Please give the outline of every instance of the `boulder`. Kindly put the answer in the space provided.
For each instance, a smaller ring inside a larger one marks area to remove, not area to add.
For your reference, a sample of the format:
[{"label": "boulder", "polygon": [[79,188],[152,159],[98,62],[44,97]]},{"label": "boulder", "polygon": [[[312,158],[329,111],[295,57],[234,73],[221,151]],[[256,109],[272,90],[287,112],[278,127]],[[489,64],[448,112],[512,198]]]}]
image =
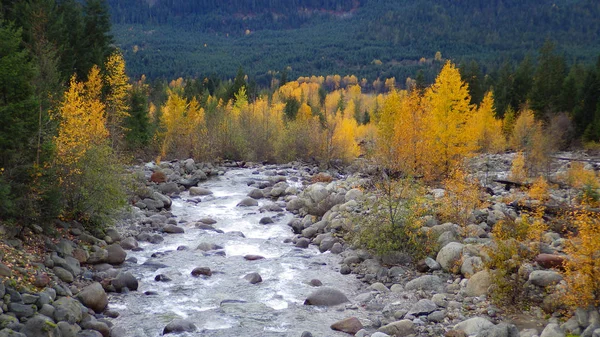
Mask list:
[{"label": "boulder", "polygon": [[245,260],[252,261],[264,259],[264,257],[259,255],[248,254],[250,255],[245,255],[244,258]]},{"label": "boulder", "polygon": [[501,323],[497,325],[490,328],[479,333],[478,337],[520,337],[520,333],[518,328],[514,324]]},{"label": "boulder", "polygon": [[10,268],[9,268],[5,265],[1,263],[0,264],[0,277],[4,277],[8,278],[12,276],[12,272]]},{"label": "boulder", "polygon": [[127,256],[127,254],[123,248],[118,244],[113,244],[106,247],[107,254],[106,261],[106,262],[113,265],[117,265],[122,264],[125,260]]},{"label": "boulder", "polygon": [[125,250],[131,250],[139,247],[138,241],[133,237],[127,237],[120,242],[121,247]]},{"label": "boulder", "polygon": [[[153,192],[152,195],[152,199],[159,203],[159,204],[163,204],[159,208],[157,203],[156,207],[157,209],[164,208],[169,209],[172,205],[172,200],[168,197],[158,192]],[[145,199],[144,202],[146,202]]]},{"label": "boulder", "polygon": [[58,330],[59,329],[60,333],[59,337],[76,337],[77,333],[81,331],[81,327],[79,325],[75,324],[70,324],[67,322],[62,321],[64,322],[58,322],[57,325]]},{"label": "boulder", "polygon": [[262,282],[262,278],[261,275],[255,272],[243,276],[245,277],[243,278],[252,284],[256,284]]},{"label": "boulder", "polygon": [[8,306],[9,312],[15,314],[17,318],[25,318],[33,316],[36,312],[37,310],[36,306],[18,303],[9,303]]},{"label": "boulder", "polygon": [[55,309],[54,314],[54,319],[58,322],[63,321],[72,324],[78,323],[82,320],[83,314],[83,310],[85,310],[82,305],[79,301],[73,298],[69,297],[62,297],[54,302],[53,305]]},{"label": "boulder", "polygon": [[174,333],[189,332],[193,332],[197,330],[197,328],[190,320],[182,319],[175,319],[166,326],[163,330],[163,335]]},{"label": "boulder", "polygon": [[488,329],[494,326],[494,324],[485,318],[481,317],[473,317],[457,324],[454,327],[455,330],[459,330],[464,332],[469,336],[473,335],[477,335],[483,331]]},{"label": "boulder", "polygon": [[114,287],[117,292],[122,292],[126,288],[131,291],[134,291],[138,289],[138,280],[129,272],[119,272],[117,276],[111,281],[112,286]]},{"label": "boulder", "polygon": [[263,224],[264,225],[269,224],[273,224],[274,222],[274,220],[270,217],[264,217],[260,219],[259,224]]},{"label": "boulder", "polygon": [[83,288],[77,295],[77,298],[82,304],[98,313],[102,312],[108,304],[108,299],[106,294],[101,284],[97,282],[95,282]]},{"label": "boulder", "polygon": [[43,315],[36,315],[27,321],[24,327],[21,331],[25,336],[30,337],[54,337],[61,336],[59,329],[52,319]]},{"label": "boulder", "polygon": [[199,244],[196,249],[199,250],[205,251],[206,252],[208,251],[221,249],[224,247],[214,244],[215,243],[203,242]]},{"label": "boulder", "polygon": [[191,275],[195,277],[204,276],[212,276],[212,272],[210,268],[206,267],[197,267],[192,270]]},{"label": "boulder", "polygon": [[247,194],[247,196],[253,199],[259,199],[264,198],[264,193],[259,189],[253,189],[252,191]]},{"label": "boulder", "polygon": [[332,324],[330,327],[332,330],[341,331],[349,334],[354,335],[360,330],[364,328],[361,322],[355,317],[351,317],[339,321]]},{"label": "boulder", "polygon": [[414,333],[414,323],[409,320],[400,320],[402,321],[397,321],[386,325],[379,328],[378,332],[384,333],[391,336],[402,337],[410,335]]},{"label": "boulder", "polygon": [[237,207],[247,207],[258,206],[258,201],[254,199],[250,198],[243,198],[237,205]]},{"label": "boulder", "polygon": [[483,262],[480,256],[472,256],[464,258],[460,270],[462,275],[466,277],[470,277],[479,271],[483,269]]},{"label": "boulder", "polygon": [[471,297],[482,296],[487,294],[489,288],[492,283],[491,275],[486,269],[482,271],[478,272],[471,277],[468,281],[465,291],[465,295]]},{"label": "boulder", "polygon": [[189,190],[190,197],[191,196],[203,196],[212,195],[213,193],[213,192],[205,188],[199,187],[191,187]]},{"label": "boulder", "polygon": [[410,281],[406,284],[405,289],[409,291],[412,290],[438,291],[438,292],[442,291],[444,287],[444,283],[438,276],[432,275],[425,275]]},{"label": "boulder", "polygon": [[460,261],[461,261],[464,245],[460,243],[455,242],[451,242],[446,245],[439,251],[437,255],[436,260],[441,266],[443,270],[447,271],[452,272],[457,268]]},{"label": "boulder", "polygon": [[427,315],[437,310],[437,305],[432,301],[428,299],[422,299],[413,305],[412,305],[407,314],[408,315],[416,316]]},{"label": "boulder", "polygon": [[170,234],[181,234],[185,232],[183,228],[172,224],[166,224],[162,229],[163,232]]},{"label": "boulder", "polygon": [[336,289],[331,288],[323,287],[310,294],[305,301],[304,305],[330,306],[338,305],[349,301],[347,297],[340,291]]},{"label": "boulder", "polygon": [[310,240],[306,238],[301,238],[299,239],[298,239],[295,245],[295,247],[302,248],[308,248],[310,243]]},{"label": "boulder", "polygon": [[552,323],[550,323],[545,327],[540,336],[541,337],[565,337],[566,335],[564,331],[560,328],[558,324]]},{"label": "boulder", "polygon": [[167,182],[169,183],[165,183],[159,184],[158,189],[160,193],[166,195],[170,195],[175,194],[180,192],[178,185],[174,182]]},{"label": "boulder", "polygon": [[532,272],[529,276],[529,282],[537,286],[544,287],[557,284],[563,279],[562,275],[559,272],[551,270],[537,270]]},{"label": "boulder", "polygon": [[57,266],[56,265],[53,269],[54,274],[61,280],[64,282],[70,283],[74,281],[74,277],[72,273],[65,269],[61,267]]},{"label": "boulder", "polygon": [[156,171],[151,174],[150,181],[158,184],[163,183],[165,183],[167,180],[166,174],[164,172],[160,171]]},{"label": "boulder", "polygon": [[535,258],[535,263],[536,261],[540,267],[547,269],[553,268],[564,269],[565,257],[560,255],[552,254],[540,254]]}]

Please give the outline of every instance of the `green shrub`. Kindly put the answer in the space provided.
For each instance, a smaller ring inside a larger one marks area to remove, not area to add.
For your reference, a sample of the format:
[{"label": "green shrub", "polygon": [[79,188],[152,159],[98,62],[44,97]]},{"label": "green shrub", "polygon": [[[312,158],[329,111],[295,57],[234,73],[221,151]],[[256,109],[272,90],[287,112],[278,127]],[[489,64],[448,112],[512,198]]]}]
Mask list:
[{"label": "green shrub", "polygon": [[353,219],[355,225],[351,234],[351,240],[356,244],[380,255],[386,254],[395,251],[406,253],[417,259],[425,257],[435,249],[435,241],[422,230],[423,222],[423,216],[430,213],[427,200],[423,197],[426,193],[423,187],[410,179],[394,180],[385,177],[375,185],[375,196],[364,203],[365,212]]}]

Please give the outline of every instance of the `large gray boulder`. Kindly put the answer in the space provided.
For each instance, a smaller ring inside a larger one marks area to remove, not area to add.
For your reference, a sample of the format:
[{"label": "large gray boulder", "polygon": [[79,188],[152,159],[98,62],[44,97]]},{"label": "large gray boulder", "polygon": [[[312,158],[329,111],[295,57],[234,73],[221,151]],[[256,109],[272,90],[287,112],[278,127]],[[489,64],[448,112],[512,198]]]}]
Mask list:
[{"label": "large gray boulder", "polygon": [[191,321],[184,319],[175,319],[166,326],[163,330],[163,335],[174,333],[189,332],[193,332],[197,330],[197,328]]},{"label": "large gray boulder", "polygon": [[191,187],[189,190],[190,197],[191,196],[203,196],[212,195],[213,193],[213,192],[205,188],[199,187]]},{"label": "large gray boulder", "polygon": [[483,331],[491,328],[495,325],[485,318],[481,317],[473,317],[457,324],[454,326],[454,330],[459,330],[465,332],[468,336],[475,335],[479,335]]},{"label": "large gray boulder", "polygon": [[118,244],[111,244],[113,245],[109,245],[106,249],[107,253],[106,262],[113,265],[117,265],[122,264],[125,260],[127,256],[127,254],[123,248]]},{"label": "large gray boulder", "polygon": [[435,291],[439,292],[444,290],[444,283],[438,276],[432,275],[425,275],[410,281],[406,284],[405,289],[408,290],[416,290]]},{"label": "large gray boulder", "polygon": [[455,271],[456,268],[461,266],[459,264],[461,260],[464,246],[463,244],[455,242],[451,242],[446,245],[439,251],[437,255],[436,260],[441,266],[443,270],[451,272]]},{"label": "large gray boulder", "polygon": [[243,199],[237,204],[237,207],[247,207],[258,206],[258,201],[254,199],[248,197]]},{"label": "large gray boulder", "polygon": [[131,250],[139,247],[139,244],[137,240],[133,237],[127,237],[120,242],[121,247],[125,250]]},{"label": "large gray boulder", "polygon": [[54,316],[55,322],[64,321],[72,324],[80,322],[83,316],[83,310],[85,310],[82,305],[79,301],[73,298],[69,297],[62,297],[54,302],[53,305],[55,309]]},{"label": "large gray boulder", "polygon": [[328,306],[332,306],[341,304],[349,301],[347,297],[340,291],[336,289],[324,287],[315,291],[308,296],[304,303],[306,305]]},{"label": "large gray boulder", "polygon": [[86,287],[81,291],[77,294],[77,298],[82,304],[98,313],[102,312],[108,304],[108,300],[107,295],[104,290],[101,284],[97,282],[94,282]]},{"label": "large gray boulder", "polygon": [[138,289],[138,280],[129,272],[119,272],[119,273],[111,282],[111,283],[117,292],[122,292],[126,288],[131,291],[134,291]]},{"label": "large gray boulder", "polygon": [[412,305],[407,314],[408,315],[418,316],[423,315],[427,315],[437,310],[437,305],[432,301],[428,299],[422,299],[413,305]]},{"label": "large gray boulder", "polygon": [[548,324],[542,332],[540,336],[541,337],[564,337],[566,336],[565,332],[561,329],[559,325],[554,323],[550,323],[552,324]]},{"label": "large gray boulder", "polygon": [[491,276],[488,270],[483,270],[473,275],[468,281],[465,291],[465,295],[470,297],[474,297],[486,295],[490,286],[492,282]]},{"label": "large gray boulder", "polygon": [[62,337],[60,330],[51,318],[47,317],[43,315],[36,315],[28,320],[25,324],[24,328],[20,331],[28,337]]},{"label": "large gray boulder", "polygon": [[478,334],[478,337],[520,337],[520,333],[518,329],[514,324],[501,323],[486,330],[484,330]]},{"label": "large gray boulder", "polygon": [[409,320],[403,320],[399,321],[396,321],[381,327],[377,331],[391,336],[402,337],[410,335],[414,333],[414,323]]},{"label": "large gray boulder", "polygon": [[529,282],[537,286],[544,287],[557,284],[563,279],[562,275],[559,272],[551,270],[537,270],[532,272],[529,276]]}]

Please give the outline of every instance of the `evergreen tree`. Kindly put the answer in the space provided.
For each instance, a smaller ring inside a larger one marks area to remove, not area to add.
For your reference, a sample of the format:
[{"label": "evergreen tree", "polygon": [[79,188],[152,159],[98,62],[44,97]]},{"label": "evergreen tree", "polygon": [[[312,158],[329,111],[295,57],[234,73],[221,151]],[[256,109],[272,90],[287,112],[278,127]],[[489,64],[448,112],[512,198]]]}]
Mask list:
[{"label": "evergreen tree", "polygon": [[105,59],[111,54],[112,50],[111,45],[113,42],[110,32],[111,27],[108,7],[105,0],[87,0],[84,9],[84,19],[83,42],[84,53],[80,69],[77,69],[78,75],[82,78],[94,64],[100,66],[104,64]]},{"label": "evergreen tree", "polygon": [[535,112],[537,117],[542,118],[546,118],[550,113],[559,111],[561,96],[561,92],[564,79],[566,76],[566,66],[564,58],[554,53],[555,48],[553,43],[547,41],[541,49],[538,66],[534,76],[534,80],[532,90],[530,95],[531,107]]}]

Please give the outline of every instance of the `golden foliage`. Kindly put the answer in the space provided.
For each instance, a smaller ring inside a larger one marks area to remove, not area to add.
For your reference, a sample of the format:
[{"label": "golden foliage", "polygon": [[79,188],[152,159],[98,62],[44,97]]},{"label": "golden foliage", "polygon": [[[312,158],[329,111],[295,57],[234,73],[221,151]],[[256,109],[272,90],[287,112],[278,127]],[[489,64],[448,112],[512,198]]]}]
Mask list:
[{"label": "golden foliage", "polygon": [[206,149],[206,128],[204,110],[194,98],[189,102],[174,91],[170,89],[167,101],[162,108],[162,113],[160,121],[164,131],[162,135],[161,154],[163,158],[172,153],[176,156],[189,156],[201,159]]},{"label": "golden foliage", "polygon": [[57,161],[65,165],[69,165],[73,164],[83,157],[89,148],[95,145],[99,145],[107,139],[108,135],[108,131],[105,126],[106,120],[104,112],[106,106],[100,101],[101,83],[98,67],[93,67],[89,74],[87,83],[78,82],[74,76],[71,78],[69,86],[59,107],[57,116],[54,116],[59,120],[58,133],[54,140],[57,152]]},{"label": "golden foliage", "polygon": [[478,150],[487,153],[497,153],[503,151],[506,146],[506,140],[502,132],[502,121],[495,118],[494,101],[492,92],[488,92],[485,96],[479,107],[476,111],[472,120],[473,131],[476,136],[476,145]]},{"label": "golden foliage", "polygon": [[110,55],[107,60],[105,65],[106,69],[105,81],[107,89],[106,101],[107,121],[107,126],[110,131],[111,138],[114,146],[122,138],[124,129],[122,123],[125,117],[129,117],[129,98],[131,87],[128,76],[125,71],[125,62],[121,53],[117,51]]},{"label": "golden foliage", "polygon": [[527,178],[527,170],[525,164],[525,156],[523,152],[518,152],[512,162],[509,178],[514,181],[519,182],[524,182]]},{"label": "golden foliage", "polygon": [[541,201],[539,202],[544,203],[550,199],[549,189],[550,187],[547,181],[543,176],[539,176],[534,182],[532,186],[529,189],[528,194],[531,199]]},{"label": "golden foliage", "polygon": [[431,87],[426,90],[423,101],[428,114],[428,141],[430,149],[429,155],[430,159],[426,175],[433,178],[449,174],[451,168],[470,155],[475,148],[474,143],[474,135],[468,131],[468,123],[472,116],[472,107],[469,103],[470,99],[467,86],[461,79],[459,71],[451,62],[447,62]]},{"label": "golden foliage", "polygon": [[569,256],[565,263],[565,270],[563,274],[564,278],[567,283],[567,289],[564,299],[566,303],[574,308],[579,307],[586,307],[590,305],[596,306],[600,305],[600,268],[600,220],[598,214],[584,211],[579,211],[570,215],[570,223],[575,227],[576,231],[570,238],[564,250]]},{"label": "golden foliage", "polygon": [[482,207],[480,188],[478,182],[469,178],[465,171],[460,168],[456,168],[449,177],[444,180],[445,195],[439,201],[438,212],[441,219],[458,224],[462,226],[467,226],[469,217],[473,211]]}]

